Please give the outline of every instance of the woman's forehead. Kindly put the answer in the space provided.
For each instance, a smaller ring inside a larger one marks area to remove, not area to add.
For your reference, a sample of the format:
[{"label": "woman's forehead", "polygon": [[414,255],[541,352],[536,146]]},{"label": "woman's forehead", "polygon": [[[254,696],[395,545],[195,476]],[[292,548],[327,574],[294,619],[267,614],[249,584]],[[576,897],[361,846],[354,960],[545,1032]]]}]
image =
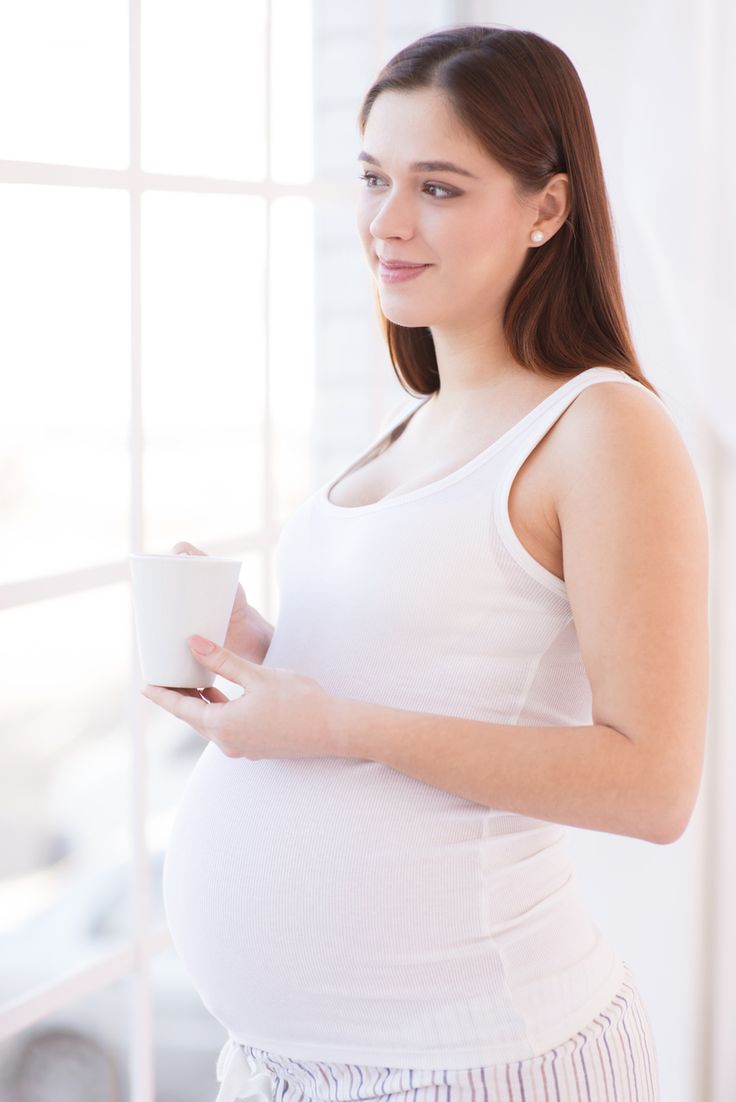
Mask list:
[{"label": "woman's forehead", "polygon": [[433,87],[403,90],[388,89],[380,93],[373,103],[365,127],[415,125],[439,129],[451,134],[458,121],[448,96],[442,89]]},{"label": "woman's forehead", "polygon": [[388,166],[388,161],[393,160],[399,165],[429,162],[450,162],[462,167],[471,175],[480,177],[500,167],[490,153],[482,147],[476,138],[466,130],[456,114],[448,97],[441,89],[423,88],[407,90],[386,90],[377,97],[371,108],[363,136],[364,150],[370,156],[360,158]]}]

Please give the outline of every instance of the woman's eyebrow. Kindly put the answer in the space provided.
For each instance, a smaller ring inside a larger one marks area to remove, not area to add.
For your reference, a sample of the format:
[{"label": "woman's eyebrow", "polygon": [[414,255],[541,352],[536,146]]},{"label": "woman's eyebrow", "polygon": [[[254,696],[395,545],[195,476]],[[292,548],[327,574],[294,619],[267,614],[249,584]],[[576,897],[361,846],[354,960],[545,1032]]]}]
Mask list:
[{"label": "woman's eyebrow", "polygon": [[[414,172],[435,171],[439,171],[450,172],[466,176],[475,179],[479,178],[468,171],[448,161],[433,160],[416,162],[410,165],[410,170]],[[358,160],[368,162],[381,168],[380,162],[374,157],[365,151],[361,151],[358,155]]]}]

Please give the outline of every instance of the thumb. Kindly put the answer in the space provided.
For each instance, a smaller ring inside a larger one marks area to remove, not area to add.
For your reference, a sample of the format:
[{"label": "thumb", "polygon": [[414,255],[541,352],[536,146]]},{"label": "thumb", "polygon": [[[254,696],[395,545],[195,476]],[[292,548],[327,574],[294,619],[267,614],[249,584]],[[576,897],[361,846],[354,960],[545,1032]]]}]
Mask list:
[{"label": "thumb", "polygon": [[199,635],[193,635],[188,640],[192,653],[196,660],[208,669],[230,681],[245,688],[262,672],[260,666],[211,641]]}]

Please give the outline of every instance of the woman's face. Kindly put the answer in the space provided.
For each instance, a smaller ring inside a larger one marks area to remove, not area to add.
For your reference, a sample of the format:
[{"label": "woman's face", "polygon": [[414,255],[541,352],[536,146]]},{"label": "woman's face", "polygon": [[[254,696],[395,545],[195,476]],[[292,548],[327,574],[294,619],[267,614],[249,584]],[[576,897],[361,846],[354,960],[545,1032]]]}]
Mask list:
[{"label": "woman's face", "polygon": [[[436,88],[381,92],[372,106],[363,136],[364,150],[373,160],[358,159],[365,176],[357,210],[357,223],[364,252],[378,285],[382,310],[388,319],[403,326],[428,326],[440,329],[464,328],[500,316],[509,291],[530,246],[529,232],[537,216],[536,206],[523,204],[514,191],[513,178],[463,131],[444,94]],[[378,260],[417,262],[430,265],[408,281],[388,282]],[[414,162],[447,161],[471,175],[438,168],[414,170]]]}]

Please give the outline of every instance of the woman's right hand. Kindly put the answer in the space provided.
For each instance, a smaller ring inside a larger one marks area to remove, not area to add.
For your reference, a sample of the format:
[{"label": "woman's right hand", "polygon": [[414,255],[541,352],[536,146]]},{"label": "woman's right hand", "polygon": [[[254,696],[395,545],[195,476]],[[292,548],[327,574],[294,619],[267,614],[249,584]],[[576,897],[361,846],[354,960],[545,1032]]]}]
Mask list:
[{"label": "woman's right hand", "polygon": [[[273,628],[269,625],[255,608],[249,605],[242,584],[238,583],[236,594],[226,636],[223,644],[225,648],[251,661],[261,663],[269,646]],[[173,553],[206,556],[205,552],[184,540],[174,545]]]}]

